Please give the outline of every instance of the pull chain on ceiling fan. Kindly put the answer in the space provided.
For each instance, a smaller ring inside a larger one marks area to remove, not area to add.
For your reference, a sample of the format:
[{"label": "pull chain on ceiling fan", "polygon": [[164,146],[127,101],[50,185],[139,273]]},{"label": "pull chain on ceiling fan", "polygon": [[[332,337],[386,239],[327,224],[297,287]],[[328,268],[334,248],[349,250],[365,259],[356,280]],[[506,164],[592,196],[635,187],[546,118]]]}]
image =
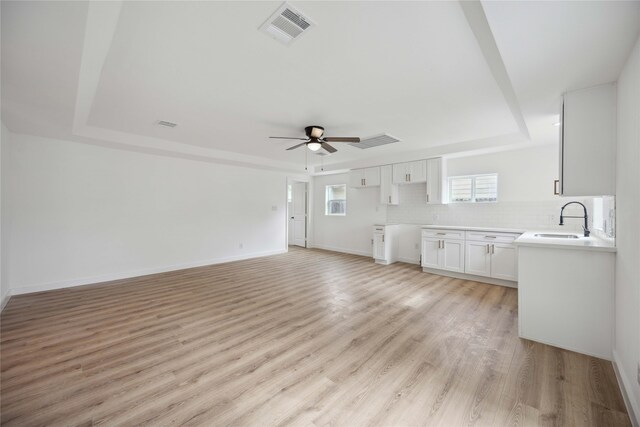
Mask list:
[{"label": "pull chain on ceiling fan", "polygon": [[305,129],[306,138],[286,137],[268,137],[275,139],[283,139],[302,140],[303,142],[287,149],[288,150],[292,150],[305,145],[312,151],[316,151],[322,148],[331,153],[338,151],[334,147],[327,143],[330,142],[339,142],[360,143],[360,137],[323,137],[324,133],[324,128],[320,126],[307,126]]}]

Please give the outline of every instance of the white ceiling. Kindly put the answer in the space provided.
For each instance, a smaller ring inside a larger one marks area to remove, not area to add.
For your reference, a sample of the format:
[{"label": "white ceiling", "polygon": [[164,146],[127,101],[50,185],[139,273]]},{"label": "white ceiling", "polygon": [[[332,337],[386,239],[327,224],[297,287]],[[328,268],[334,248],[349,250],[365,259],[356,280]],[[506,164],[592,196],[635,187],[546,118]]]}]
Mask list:
[{"label": "white ceiling", "polygon": [[[277,2],[2,2],[2,121],[13,132],[68,138],[82,142],[167,154],[297,169],[304,163],[304,149],[284,151],[292,142],[269,140],[269,135],[302,136],[304,125],[324,125],[327,135],[364,137],[386,132],[402,139],[400,143],[364,150],[337,143],[338,153],[324,157],[325,169],[339,168],[418,155],[447,154],[521,146],[529,134],[535,144],[556,143],[558,129],[553,127],[560,97],[564,90],[615,81],[640,29],[640,2],[487,2],[483,3],[425,2],[291,2],[317,24],[301,39],[286,47],[257,30],[281,4]],[[173,130],[156,125],[158,119],[179,123]]]}]

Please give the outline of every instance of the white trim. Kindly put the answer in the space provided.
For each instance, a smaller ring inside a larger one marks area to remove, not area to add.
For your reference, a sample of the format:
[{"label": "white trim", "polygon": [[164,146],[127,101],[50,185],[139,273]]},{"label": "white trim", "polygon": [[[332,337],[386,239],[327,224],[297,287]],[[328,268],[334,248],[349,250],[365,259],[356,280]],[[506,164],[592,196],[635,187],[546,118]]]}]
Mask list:
[{"label": "white trim", "polygon": [[2,312],[8,303],[11,298],[12,294],[12,290],[8,290],[6,294],[2,299],[0,306],[0,312]]},{"label": "white trim", "polygon": [[18,295],[72,287],[90,285],[99,283],[131,278],[191,268],[224,263],[255,258],[286,253],[288,249],[279,249],[277,250],[267,251],[241,255],[180,264],[164,267],[152,268],[112,274],[51,282],[42,284],[25,286],[16,288],[10,290],[11,295]]},{"label": "white trim", "polygon": [[489,277],[472,275],[471,274],[461,273],[444,270],[428,268],[423,267],[423,272],[444,276],[467,280],[484,283],[495,285],[503,286],[513,288],[517,288],[517,282]]},{"label": "white trim", "polygon": [[635,427],[640,427],[640,421],[638,417],[640,416],[640,407],[638,407],[638,402],[633,394],[632,382],[630,382],[628,377],[625,375],[624,371],[619,369],[619,366],[622,366],[619,356],[616,350],[614,348],[612,352],[614,358],[612,359],[614,370],[625,404],[628,413],[632,424]]},{"label": "white trim", "polygon": [[397,262],[419,265],[420,263],[420,259],[418,258],[415,259],[411,258],[398,257],[397,260]]},{"label": "white trim", "polygon": [[373,253],[371,252],[362,251],[336,247],[324,245],[314,245],[313,248],[331,251],[334,252],[346,253],[349,254],[363,256],[373,258]]}]

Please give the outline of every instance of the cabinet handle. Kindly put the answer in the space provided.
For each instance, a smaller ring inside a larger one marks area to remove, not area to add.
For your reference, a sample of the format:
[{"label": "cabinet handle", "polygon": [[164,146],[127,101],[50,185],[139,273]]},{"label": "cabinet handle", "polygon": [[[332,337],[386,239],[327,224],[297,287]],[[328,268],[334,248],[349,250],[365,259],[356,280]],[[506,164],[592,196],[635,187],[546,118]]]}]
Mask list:
[{"label": "cabinet handle", "polygon": [[446,235],[446,233],[438,232],[438,233],[435,234],[439,235]]},{"label": "cabinet handle", "polygon": [[490,247],[489,249],[490,245],[488,244],[486,244],[486,253],[489,254],[490,252]]},{"label": "cabinet handle", "polygon": [[559,180],[554,180],[554,195],[560,195],[558,187],[559,183]]},{"label": "cabinet handle", "polygon": [[408,176],[409,178],[408,180],[410,183],[411,179],[411,175],[409,172]]},{"label": "cabinet handle", "polygon": [[445,242],[446,241],[442,240],[442,247],[444,250],[445,246]]},{"label": "cabinet handle", "polygon": [[443,241],[439,240],[438,241],[438,249],[442,248],[441,247],[441,242]]},{"label": "cabinet handle", "polygon": [[366,187],[366,179],[367,178],[363,179],[363,182]]},{"label": "cabinet handle", "polygon": [[391,203],[391,196],[387,197],[389,198],[389,203]]},{"label": "cabinet handle", "polygon": [[385,242],[384,233],[382,236],[382,242],[384,243]]},{"label": "cabinet handle", "polygon": [[427,194],[426,197],[426,201],[429,202],[429,194]]},{"label": "cabinet handle", "polygon": [[494,254],[495,252],[495,245],[492,244],[491,247],[491,254]]},{"label": "cabinet handle", "polygon": [[486,238],[491,239],[495,239],[498,237],[494,236],[484,236]]}]

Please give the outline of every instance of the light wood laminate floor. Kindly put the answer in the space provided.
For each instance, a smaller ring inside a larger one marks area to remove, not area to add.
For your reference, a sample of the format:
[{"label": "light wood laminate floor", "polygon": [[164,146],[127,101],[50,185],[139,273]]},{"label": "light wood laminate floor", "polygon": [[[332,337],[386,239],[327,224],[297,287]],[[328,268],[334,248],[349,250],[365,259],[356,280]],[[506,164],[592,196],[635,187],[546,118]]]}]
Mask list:
[{"label": "light wood laminate floor", "polygon": [[517,290],[423,273],[418,266],[401,263],[381,267],[368,258],[316,250],[293,249],[288,254],[129,279],[110,283],[13,297],[1,316],[1,420],[6,426],[57,425],[212,425],[257,426],[278,425],[481,426],[533,425],[583,426],[630,425],[610,362],[521,339],[517,336]]}]

